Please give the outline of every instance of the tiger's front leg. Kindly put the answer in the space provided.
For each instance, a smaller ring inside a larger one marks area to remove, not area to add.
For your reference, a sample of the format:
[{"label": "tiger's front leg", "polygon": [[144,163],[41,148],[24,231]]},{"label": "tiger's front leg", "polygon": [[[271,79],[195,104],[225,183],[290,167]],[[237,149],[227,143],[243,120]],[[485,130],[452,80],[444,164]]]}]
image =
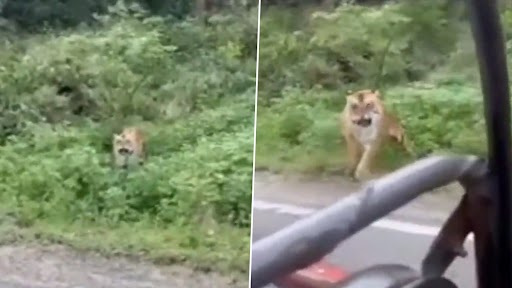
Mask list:
[{"label": "tiger's front leg", "polygon": [[357,141],[353,135],[349,134],[344,136],[346,137],[345,138],[347,146],[348,162],[347,168],[346,166],[345,169],[345,175],[356,180],[355,173],[357,169],[357,167],[361,161],[362,156],[363,152],[363,148],[361,144],[357,142]]},{"label": "tiger's front leg", "polygon": [[365,145],[364,148],[363,154],[355,172],[355,178],[360,181],[369,180],[372,176],[371,169],[376,156],[379,150],[380,143],[378,142],[369,145]]}]

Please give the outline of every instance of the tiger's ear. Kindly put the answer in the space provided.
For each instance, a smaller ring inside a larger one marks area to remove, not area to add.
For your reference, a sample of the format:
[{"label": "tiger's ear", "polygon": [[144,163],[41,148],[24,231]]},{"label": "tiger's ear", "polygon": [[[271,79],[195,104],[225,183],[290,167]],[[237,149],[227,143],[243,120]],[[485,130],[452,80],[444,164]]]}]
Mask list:
[{"label": "tiger's ear", "polygon": [[382,98],[382,96],[379,90],[373,90],[373,94],[375,94],[378,98]]}]

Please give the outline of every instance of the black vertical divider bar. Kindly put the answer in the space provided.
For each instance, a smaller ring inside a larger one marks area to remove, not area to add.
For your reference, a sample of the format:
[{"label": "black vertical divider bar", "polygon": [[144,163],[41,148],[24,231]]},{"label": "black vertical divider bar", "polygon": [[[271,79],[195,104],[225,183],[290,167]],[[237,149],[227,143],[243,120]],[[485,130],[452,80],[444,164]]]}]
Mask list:
[{"label": "black vertical divider bar", "polygon": [[485,275],[485,282],[481,288],[505,288],[512,287],[512,224],[511,168],[510,101],[507,67],[503,32],[496,0],[467,0],[471,18],[471,25],[479,63],[482,91],[484,95],[484,101],[487,131],[489,158],[489,168],[492,179],[492,195],[494,211],[492,227],[493,243],[487,250],[484,261],[492,265],[492,269],[488,270],[492,275]]}]

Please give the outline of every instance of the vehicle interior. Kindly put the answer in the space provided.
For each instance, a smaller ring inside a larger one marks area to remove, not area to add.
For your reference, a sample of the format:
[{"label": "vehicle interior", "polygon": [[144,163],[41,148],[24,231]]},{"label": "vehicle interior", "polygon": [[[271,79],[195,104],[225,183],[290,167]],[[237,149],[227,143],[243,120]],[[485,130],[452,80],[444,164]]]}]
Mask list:
[{"label": "vehicle interior", "polygon": [[[344,241],[377,220],[412,201],[422,194],[455,181],[459,182],[464,189],[458,204],[446,221],[425,256],[419,269],[392,263],[372,266],[351,274],[340,283],[328,285],[321,287],[356,288],[397,288],[458,287],[442,275],[457,257],[466,257],[463,245],[469,234],[473,234],[474,240],[477,288],[498,288],[512,287],[512,221],[511,212],[512,202],[510,173],[511,157],[510,107],[509,80],[505,52],[505,43],[496,0],[466,0],[470,14],[470,22],[479,65],[487,132],[488,156],[484,159],[469,155],[457,156],[431,156],[417,161],[383,177],[366,183],[365,188],[316,213],[252,244],[251,283],[252,288],[263,287],[280,279],[293,276],[295,272],[320,260]],[[313,287],[295,283],[293,287]]]}]

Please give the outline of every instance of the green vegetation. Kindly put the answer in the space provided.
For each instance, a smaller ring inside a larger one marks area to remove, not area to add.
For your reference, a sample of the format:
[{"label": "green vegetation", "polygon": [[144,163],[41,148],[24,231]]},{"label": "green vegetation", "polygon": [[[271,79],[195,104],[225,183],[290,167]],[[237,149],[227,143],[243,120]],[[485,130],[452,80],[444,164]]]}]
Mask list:
[{"label": "green vegetation", "polygon": [[[35,239],[62,242],[83,249],[94,249],[110,253],[141,255],[162,263],[185,262],[195,267],[238,274],[247,272],[249,256],[256,46],[257,32],[257,12],[242,10],[238,13],[219,13],[210,17],[207,25],[200,19],[175,20],[150,15],[139,9],[129,8],[119,3],[106,15],[98,16],[94,25],[34,34],[8,34],[11,40],[2,42],[0,48],[0,193],[2,223],[6,225],[2,242]],[[149,158],[144,166],[130,171],[114,170],[110,162],[112,135],[126,125],[136,125],[142,128],[148,138]]]},{"label": "green vegetation", "polygon": [[[438,152],[483,154],[486,150],[482,102],[474,46],[465,12],[458,3],[444,0],[405,1],[382,6],[360,6],[347,4],[323,11],[317,7],[284,8],[270,7],[262,12],[261,31],[256,162],[257,168],[289,172],[315,173],[341,170],[346,162],[344,145],[337,119],[345,104],[347,90],[380,89],[389,109],[400,116],[414,147],[416,157]],[[378,164],[381,169],[393,169],[412,160],[396,146],[390,146],[383,151]],[[512,10],[503,6],[502,18],[507,30],[508,48],[512,47]],[[508,55],[512,60],[512,48]]]}]

